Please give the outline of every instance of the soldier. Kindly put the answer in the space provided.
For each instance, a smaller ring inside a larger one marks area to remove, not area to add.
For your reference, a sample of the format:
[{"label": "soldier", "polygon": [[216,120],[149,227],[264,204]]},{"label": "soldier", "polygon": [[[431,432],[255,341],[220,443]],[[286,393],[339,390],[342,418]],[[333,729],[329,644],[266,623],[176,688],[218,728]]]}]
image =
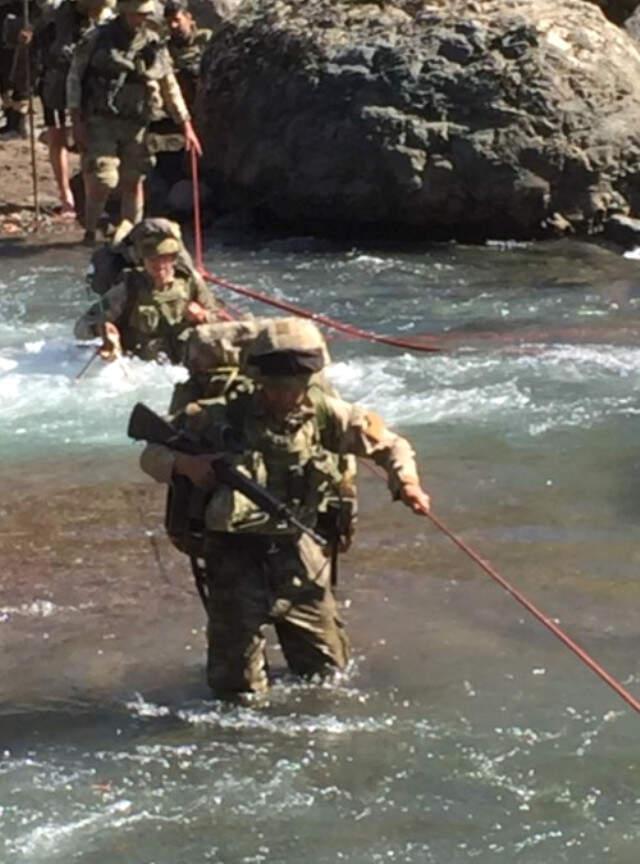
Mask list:
[{"label": "soldier", "polygon": [[143,181],[153,162],[145,140],[148,125],[155,111],[164,106],[177,124],[181,125],[187,151],[193,148],[201,156],[201,146],[192,126],[190,116],[176,80],[169,55],[159,38],[147,25],[147,20],[155,11],[155,0],[119,0],[116,18],[95,29],[79,44],[74,56],[67,82],[67,102],[73,122],[75,139],[83,154],[86,202],[84,243],[93,245],[99,220],[109,194],[120,182],[121,200],[121,217],[135,223],[142,218],[144,207]]},{"label": "soldier", "polygon": [[[20,0],[0,0],[0,95],[6,120],[2,134],[25,138],[28,134],[27,126],[29,102],[29,88],[33,70],[31,52],[33,29],[25,26],[24,13],[24,3]],[[34,8],[34,15],[39,11]]]},{"label": "soldier", "polygon": [[[157,360],[165,356],[171,363],[182,363],[184,356],[184,347],[191,328],[199,324],[215,321],[222,313],[220,305],[195,271],[179,263],[178,257],[182,248],[179,226],[166,220],[145,220],[136,230],[136,256],[143,264],[123,271],[123,278],[103,295],[76,323],[74,333],[77,339],[84,340],[102,336],[104,342],[100,355],[107,360],[113,359],[125,351],[147,360]],[[164,223],[171,228],[158,228],[158,222]]]},{"label": "soldier", "polygon": [[141,456],[141,468],[159,482],[167,483],[186,476],[196,488],[210,490],[205,512],[204,558],[208,615],[208,682],[217,695],[263,693],[268,687],[264,632],[267,624],[274,624],[286,661],[293,672],[305,676],[328,675],[346,666],[350,651],[331,589],[329,561],[320,546],[307,536],[267,516],[244,496],[217,482],[213,456],[223,450],[235,465],[291,507],[297,517],[310,528],[315,528],[325,499],[337,482],[335,453],[369,457],[387,470],[391,494],[420,515],[429,512],[430,499],[420,486],[413,451],[406,440],[388,430],[379,416],[309,386],[311,377],[323,368],[328,355],[321,335],[311,321],[276,320],[261,331],[250,350],[250,362],[255,371],[255,388],[249,392],[198,403],[197,409],[185,412],[186,427],[210,450],[210,455],[188,455],[160,445],[147,445]]},{"label": "soldier", "polygon": [[177,79],[189,110],[193,111],[202,58],[205,50],[213,34],[210,29],[198,28],[188,6],[188,0],[167,0],[164,11],[165,21],[169,31],[168,49],[174,65]]},{"label": "soldier", "polygon": [[160,235],[173,237],[179,241],[180,247],[176,262],[176,269],[181,273],[202,281],[197,273],[191,256],[183,243],[179,224],[167,219],[159,217],[144,219],[135,226],[126,220],[121,223],[111,239],[98,247],[92,254],[86,277],[88,290],[102,296],[117,284],[124,281],[128,271],[137,267],[141,267],[143,263],[139,256],[140,240],[151,235]]},{"label": "soldier", "polygon": [[[167,47],[173,63],[176,76],[189,112],[193,114],[202,57],[212,35],[212,30],[198,28],[195,21],[188,8],[187,0],[168,0],[164,9],[164,16],[169,36]],[[179,129],[170,117],[166,116],[153,122],[150,127],[148,139],[150,146],[156,155],[157,165],[155,173],[170,187],[189,175],[189,168],[184,156],[184,141]]]},{"label": "soldier", "polygon": [[43,71],[40,91],[43,105],[50,161],[59,190],[62,216],[75,219],[75,205],[69,179],[66,120],[66,89],[67,77],[77,43],[93,27],[112,17],[115,0],[64,0],[50,15],[50,20],[40,37]]}]

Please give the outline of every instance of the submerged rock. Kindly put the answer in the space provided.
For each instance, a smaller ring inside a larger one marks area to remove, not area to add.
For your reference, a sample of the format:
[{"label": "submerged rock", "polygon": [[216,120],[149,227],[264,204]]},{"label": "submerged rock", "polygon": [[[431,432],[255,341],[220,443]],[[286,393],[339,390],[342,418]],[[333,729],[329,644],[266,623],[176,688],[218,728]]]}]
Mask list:
[{"label": "submerged rock", "polygon": [[636,211],[640,205],[640,53],[627,33],[606,20],[598,7],[580,0],[455,0],[433,3],[398,0],[395,5],[323,0],[248,0],[216,37],[205,60],[198,122],[206,144],[205,167],[215,185],[214,199],[228,209],[251,207],[273,220],[313,230],[397,230],[403,234],[481,238],[537,236],[561,223],[580,233],[598,230],[611,213]]}]

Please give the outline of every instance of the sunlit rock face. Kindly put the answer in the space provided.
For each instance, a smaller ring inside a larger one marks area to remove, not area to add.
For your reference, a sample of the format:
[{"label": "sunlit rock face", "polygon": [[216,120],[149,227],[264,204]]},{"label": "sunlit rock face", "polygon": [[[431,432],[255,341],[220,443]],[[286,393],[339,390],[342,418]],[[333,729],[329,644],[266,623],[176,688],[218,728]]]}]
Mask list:
[{"label": "sunlit rock face", "polygon": [[612,213],[634,213],[640,205],[640,53],[628,33],[606,20],[598,6],[579,0],[457,0],[439,3],[399,2],[395,5],[321,0],[247,0],[216,37],[205,60],[198,120],[206,146],[204,167],[216,187],[216,200],[225,208],[252,208],[274,221],[321,230],[395,230],[405,235],[471,237],[530,237],[552,230],[596,231]]}]

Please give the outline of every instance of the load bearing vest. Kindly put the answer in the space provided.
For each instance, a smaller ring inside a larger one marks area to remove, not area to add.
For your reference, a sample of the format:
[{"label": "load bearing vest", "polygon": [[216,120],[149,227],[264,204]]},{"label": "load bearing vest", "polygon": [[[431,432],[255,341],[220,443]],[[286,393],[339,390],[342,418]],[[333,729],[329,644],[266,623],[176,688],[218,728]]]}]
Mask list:
[{"label": "load bearing vest", "polygon": [[[209,423],[218,427],[217,436],[225,437],[225,428],[229,430],[226,440],[234,445],[227,453],[236,468],[267,489],[276,497],[287,505],[304,524],[315,528],[320,514],[327,511],[329,501],[338,495],[344,487],[344,476],[340,468],[339,457],[323,448],[321,427],[324,397],[319,388],[311,387],[310,392],[310,405],[289,418],[285,430],[276,432],[271,428],[263,415],[255,410],[255,401],[251,392],[240,393],[236,399],[215,400],[203,405]],[[205,522],[209,531],[275,534],[296,531],[290,527],[277,523],[243,495],[227,486],[221,485],[215,488],[206,509]]]},{"label": "load bearing vest", "polygon": [[159,36],[144,29],[134,32],[132,39],[123,34],[122,22],[117,18],[98,28],[85,74],[84,85],[84,110],[91,114],[113,115],[145,125],[151,119],[159,99],[158,81],[168,73]]}]

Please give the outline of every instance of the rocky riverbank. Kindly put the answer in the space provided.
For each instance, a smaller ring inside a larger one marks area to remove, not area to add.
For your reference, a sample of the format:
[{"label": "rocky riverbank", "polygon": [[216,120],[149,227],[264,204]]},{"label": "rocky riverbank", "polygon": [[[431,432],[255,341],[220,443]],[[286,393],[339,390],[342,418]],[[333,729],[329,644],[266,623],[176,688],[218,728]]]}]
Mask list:
[{"label": "rocky riverbank", "polygon": [[[79,240],[82,235],[78,224],[62,216],[57,210],[58,194],[50,164],[46,145],[36,140],[35,161],[40,219],[36,220],[34,193],[33,165],[29,140],[0,138],[0,245],[0,252],[6,244],[13,245],[13,241],[22,242],[27,239],[38,242],[44,239],[55,243]],[[38,116],[36,117],[36,138],[43,132]],[[75,167],[78,157],[71,154],[71,164]]]}]

